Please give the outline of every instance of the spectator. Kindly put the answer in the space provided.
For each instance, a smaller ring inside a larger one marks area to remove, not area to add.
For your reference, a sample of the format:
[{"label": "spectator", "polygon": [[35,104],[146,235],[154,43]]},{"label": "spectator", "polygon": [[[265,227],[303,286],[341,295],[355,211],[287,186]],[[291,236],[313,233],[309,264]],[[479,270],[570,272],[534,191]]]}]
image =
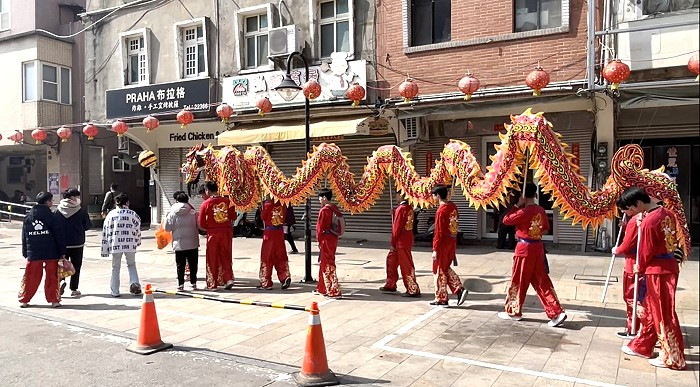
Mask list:
[{"label": "spectator", "polygon": [[178,284],[178,290],[184,290],[185,274],[185,267],[188,265],[190,269],[190,282],[192,291],[196,289],[198,260],[199,235],[198,230],[196,213],[194,208],[189,202],[189,196],[183,191],[178,191],[173,195],[177,203],[172,207],[166,218],[164,230],[172,232],[172,247],[175,252]]},{"label": "spectator", "polygon": [[293,207],[291,206],[285,206],[285,223],[283,228],[285,237],[285,239],[289,244],[291,248],[290,254],[298,254],[298,250],[295,244],[294,238],[292,234],[292,226],[296,225],[296,220]]},{"label": "spectator", "polygon": [[135,256],[138,248],[141,244],[141,233],[140,231],[141,221],[139,217],[133,210],[129,209],[129,200],[127,194],[121,193],[115,197],[116,208],[108,213],[103,225],[101,254],[103,258],[112,255],[111,294],[114,297],[120,297],[120,276],[121,258],[123,254],[126,260],[130,279],[130,292],[135,295],[141,294],[141,288],[135,263]]},{"label": "spectator", "polygon": [[105,195],[105,196],[101,211],[102,217],[105,218],[110,211],[116,207],[116,203],[115,199],[119,194],[117,190],[119,185],[113,182],[110,186],[110,190]]},{"label": "spectator", "polygon": [[[66,258],[70,260],[75,269],[75,273],[70,277],[70,288],[72,297],[77,297],[82,294],[78,289],[82,263],[85,240],[85,232],[92,227],[87,211],[81,208],[80,192],[75,188],[64,191],[63,198],[57,206],[56,214],[57,224],[63,231],[66,248]],[[65,279],[60,286],[60,294],[63,295],[66,284]]]},{"label": "spectator", "polygon": [[56,220],[57,216],[50,211],[53,204],[53,194],[46,192],[40,192],[36,198],[37,204],[31,209],[24,221],[22,232],[22,254],[27,260],[25,271],[23,276],[19,293],[20,307],[26,308],[36,292],[42,279],[42,268],[45,268],[46,275],[44,286],[44,291],[47,302],[51,303],[52,307],[61,307],[58,280],[58,260],[64,256],[66,249],[61,228],[57,224]]}]

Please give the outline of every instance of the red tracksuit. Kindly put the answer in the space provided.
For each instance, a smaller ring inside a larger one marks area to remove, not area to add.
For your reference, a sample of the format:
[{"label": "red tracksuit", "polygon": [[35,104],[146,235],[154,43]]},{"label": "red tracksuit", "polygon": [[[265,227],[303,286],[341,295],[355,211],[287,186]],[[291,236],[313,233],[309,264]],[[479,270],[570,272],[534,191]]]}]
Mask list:
[{"label": "red tracksuit", "polygon": [[394,215],[391,240],[391,247],[394,249],[388,253],[386,260],[387,279],[384,287],[387,289],[396,289],[398,278],[398,268],[400,267],[404,285],[408,294],[420,294],[420,290],[416,280],[414,265],[411,251],[414,241],[413,234],[414,212],[408,202],[404,201],[394,210]]},{"label": "red tracksuit", "polygon": [[273,202],[267,199],[262,206],[261,216],[265,226],[261,251],[261,262],[259,275],[261,284],[259,285],[264,288],[272,288],[272,267],[276,270],[279,281],[283,282],[290,276],[287,252],[286,253],[283,228],[285,217],[286,208],[278,202]]},{"label": "red tracksuit", "polygon": [[232,268],[232,247],[233,231],[231,222],[236,219],[236,212],[234,207],[230,203],[229,199],[219,196],[212,196],[203,202],[200,207],[199,218],[199,226],[207,231],[206,258],[206,276],[207,288],[211,289],[215,289],[219,286],[223,286],[229,281],[234,279]]},{"label": "red tracksuit", "polygon": [[[634,278],[633,267],[636,260],[637,238],[638,229],[637,224],[638,215],[629,219],[625,228],[624,237],[622,243],[617,247],[616,251],[617,255],[625,255],[625,266],[623,274],[623,298],[627,307],[627,319],[626,328],[627,332],[632,332],[632,328],[634,295]],[[640,324],[641,319],[637,318],[633,332],[639,332]]]},{"label": "red tracksuit", "polygon": [[544,249],[541,237],[550,228],[545,210],[541,206],[533,205],[528,205],[522,208],[514,207],[506,214],[502,224],[516,227],[516,236],[518,240],[514,254],[511,281],[505,301],[505,312],[512,316],[522,316],[522,306],[525,300],[528,288],[532,285],[545,310],[546,314],[551,320],[563,312],[551,281],[546,271]]},{"label": "red tracksuit", "polygon": [[320,264],[317,291],[322,294],[332,297],[339,297],[341,293],[336,273],[335,256],[339,237],[331,233],[332,217],[334,212],[341,214],[334,204],[327,204],[320,209],[318,219],[316,226],[316,237],[320,247]]},{"label": "red tracksuit", "polygon": [[679,266],[674,257],[674,251],[677,246],[675,219],[673,213],[662,207],[658,207],[646,214],[640,225],[641,230],[638,257],[639,272],[644,273],[646,280],[646,296],[644,302],[644,310],[642,327],[637,337],[628,344],[629,348],[640,354],[651,357],[655,345],[658,339],[661,348],[659,356],[670,369],[686,369],[683,338],[675,308],[675,297],[677,282],[679,274]]},{"label": "red tracksuit", "polygon": [[435,300],[442,303],[447,303],[448,299],[447,286],[454,295],[462,288],[462,283],[458,275],[452,270],[450,266],[456,256],[456,251],[457,235],[459,227],[458,221],[459,217],[458,211],[456,205],[451,202],[445,202],[440,204],[435,216],[435,227],[433,243],[433,251],[436,252],[436,256],[433,260],[433,269],[435,288]]}]

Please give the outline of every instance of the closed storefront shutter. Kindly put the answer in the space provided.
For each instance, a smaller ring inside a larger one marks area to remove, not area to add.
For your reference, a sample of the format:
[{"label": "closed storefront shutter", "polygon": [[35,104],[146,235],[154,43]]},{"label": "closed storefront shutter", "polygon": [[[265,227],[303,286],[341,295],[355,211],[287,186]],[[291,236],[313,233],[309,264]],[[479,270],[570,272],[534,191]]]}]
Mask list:
[{"label": "closed storefront shutter", "polygon": [[660,139],[687,137],[698,137],[700,130],[698,111],[698,104],[693,105],[656,107],[651,107],[643,109],[622,109],[617,120],[616,131],[616,139],[621,140],[629,140]]},{"label": "closed storefront shutter", "polygon": [[182,181],[182,176],[180,172],[180,168],[183,162],[184,157],[187,150],[182,148],[161,148],[158,152],[159,163],[158,172],[158,177],[161,183],[162,189],[160,198],[161,202],[160,216],[159,221],[162,221],[170,210],[172,202],[174,203],[173,197],[174,191],[183,190],[184,184]]}]

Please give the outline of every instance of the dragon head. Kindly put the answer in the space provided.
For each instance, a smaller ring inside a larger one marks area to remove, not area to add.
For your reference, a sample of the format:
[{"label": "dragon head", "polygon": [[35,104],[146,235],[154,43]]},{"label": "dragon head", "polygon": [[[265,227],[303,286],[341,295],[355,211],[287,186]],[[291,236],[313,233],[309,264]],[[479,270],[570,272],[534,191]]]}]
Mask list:
[{"label": "dragon head", "polygon": [[200,153],[205,149],[203,144],[198,144],[190,149],[187,153],[185,162],[182,164],[181,171],[185,176],[183,181],[189,184],[196,184],[199,180],[201,172],[205,165],[204,159]]}]

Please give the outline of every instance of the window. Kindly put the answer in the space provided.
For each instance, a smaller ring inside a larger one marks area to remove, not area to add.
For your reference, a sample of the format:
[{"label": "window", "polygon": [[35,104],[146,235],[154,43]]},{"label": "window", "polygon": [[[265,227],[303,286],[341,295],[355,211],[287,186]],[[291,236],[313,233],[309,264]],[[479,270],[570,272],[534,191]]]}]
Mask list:
[{"label": "window", "polygon": [[23,102],[40,100],[51,101],[69,105],[71,102],[71,70],[68,68],[45,63],[37,61],[23,63]]},{"label": "window", "polygon": [[176,42],[178,49],[178,78],[184,78],[199,77],[208,75],[208,62],[207,35],[205,18],[175,23]]},{"label": "window", "polygon": [[268,23],[267,14],[262,14],[245,17],[244,26],[244,34],[245,46],[244,50],[245,64],[245,68],[255,68],[268,64]]},{"label": "window", "polygon": [[411,45],[416,46],[446,42],[451,40],[451,0],[411,0]]},{"label": "window", "polygon": [[562,26],[562,0],[515,0],[514,32],[521,32],[560,27]]},{"label": "window", "polygon": [[146,85],[150,83],[150,57],[149,53],[150,39],[150,33],[148,29],[141,29],[125,32],[120,34],[122,46],[124,77],[123,81],[125,85]]},{"label": "window", "polygon": [[115,172],[130,172],[131,170],[131,166],[127,163],[126,163],[121,159],[117,156],[112,156],[112,171]]},{"label": "window", "polygon": [[10,0],[0,0],[0,31],[10,30]]},{"label": "window", "polygon": [[652,15],[658,13],[673,12],[700,7],[700,0],[677,0],[673,1],[665,0],[643,0],[643,15]]},{"label": "window", "polygon": [[88,146],[88,176],[89,180],[88,185],[88,190],[90,195],[102,195],[104,188],[104,151],[103,147],[97,146]]},{"label": "window", "polygon": [[352,54],[351,45],[351,33],[352,7],[351,0],[334,0],[330,1],[324,1],[319,4],[320,12],[320,58],[329,58],[333,52],[346,52]]}]

